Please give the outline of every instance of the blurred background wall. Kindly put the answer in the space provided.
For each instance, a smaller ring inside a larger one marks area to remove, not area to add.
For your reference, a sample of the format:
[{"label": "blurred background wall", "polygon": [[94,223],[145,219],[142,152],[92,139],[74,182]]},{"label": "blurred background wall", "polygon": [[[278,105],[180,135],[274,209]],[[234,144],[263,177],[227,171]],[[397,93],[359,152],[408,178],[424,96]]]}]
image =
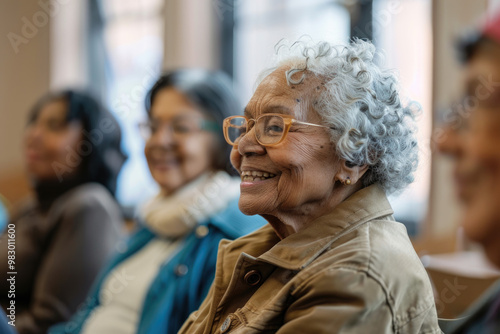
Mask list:
[{"label": "blurred background wall", "polygon": [[124,134],[124,147],[130,157],[120,177],[118,196],[122,205],[133,207],[155,193],[156,189],[149,175],[143,156],[143,142],[138,134],[137,123],[145,117],[143,102],[146,91],[162,71],[180,67],[199,67],[224,70],[235,79],[235,85],[242,98],[242,107],[252,94],[257,74],[269,65],[276,44],[281,38],[296,39],[305,34],[317,39],[323,39],[343,44],[353,37],[369,38],[386,53],[380,60],[382,66],[398,69],[404,94],[422,105],[422,114],[419,118],[421,153],[421,164],[414,186],[399,197],[391,199],[398,219],[406,224],[421,253],[454,250],[460,212],[454,198],[449,161],[436,155],[432,136],[439,127],[438,117],[459,94],[460,65],[456,62],[453,46],[458,37],[478,24],[481,18],[497,9],[499,0],[313,0],[309,1],[287,0],[39,0],[28,1],[2,0],[0,7],[0,192],[14,204],[28,193],[28,184],[23,174],[22,133],[30,108],[39,97],[48,91],[71,86],[87,89],[100,97],[119,120]]},{"label": "blurred background wall", "polygon": [[[0,29],[1,33],[0,44],[0,150],[0,192],[5,193],[13,201],[20,199],[26,192],[27,185],[24,177],[21,144],[21,138],[26,120],[26,116],[29,109],[41,95],[48,91],[50,84],[50,33],[48,16],[40,17],[40,27],[32,26],[22,29],[24,22],[31,20],[40,9],[36,1],[1,1],[0,6]],[[15,36],[17,48],[13,48],[8,37],[9,32],[15,33],[22,38]],[[27,37],[22,37],[24,32]]]}]

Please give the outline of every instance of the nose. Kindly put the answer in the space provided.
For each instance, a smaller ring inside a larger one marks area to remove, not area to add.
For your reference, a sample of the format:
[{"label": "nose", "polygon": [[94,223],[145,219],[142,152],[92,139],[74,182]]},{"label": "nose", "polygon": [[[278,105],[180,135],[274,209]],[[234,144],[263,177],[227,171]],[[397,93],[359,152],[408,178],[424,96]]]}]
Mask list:
[{"label": "nose", "polygon": [[28,126],[25,131],[25,138],[27,143],[30,143],[41,140],[43,136],[43,131],[42,126],[39,125],[35,123],[33,123]]},{"label": "nose", "polygon": [[255,125],[241,138],[238,144],[238,150],[239,154],[243,156],[258,155],[262,155],[266,153],[266,149],[256,140]]},{"label": "nose", "polygon": [[454,129],[450,126],[447,126],[444,130],[443,135],[438,139],[437,143],[437,147],[440,152],[446,155],[453,157],[458,157],[462,153],[464,148],[464,144],[458,129]]},{"label": "nose", "polygon": [[173,130],[170,126],[164,125],[159,128],[155,133],[153,133],[149,139],[150,143],[160,146],[166,147],[175,145],[176,141],[176,138],[173,132]]}]

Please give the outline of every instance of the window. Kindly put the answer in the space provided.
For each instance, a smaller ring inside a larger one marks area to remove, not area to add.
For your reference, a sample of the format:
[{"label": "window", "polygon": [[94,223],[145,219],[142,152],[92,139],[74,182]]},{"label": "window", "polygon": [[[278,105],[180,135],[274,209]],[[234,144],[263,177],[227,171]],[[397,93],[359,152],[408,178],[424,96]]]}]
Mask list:
[{"label": "window", "polygon": [[144,142],[139,133],[137,124],[146,118],[144,103],[145,94],[154,83],[160,74],[163,55],[163,37],[162,0],[101,0],[104,19],[104,42],[107,51],[110,73],[110,78],[107,87],[107,104],[119,121],[122,128],[124,148],[129,157],[121,172],[118,182],[117,198],[122,205],[133,206],[151,197],[158,189],[149,172],[144,155]]},{"label": "window", "polygon": [[293,41],[306,34],[314,39],[326,40],[331,42],[346,43],[350,36],[350,19],[349,12],[342,6],[335,2],[324,0],[312,0],[307,2],[296,0],[254,0],[252,1],[236,1],[234,8],[234,18],[235,22],[234,33],[234,78],[243,102],[247,102],[253,93],[255,82],[260,72],[270,65],[271,57],[274,53],[274,45],[283,38]]}]

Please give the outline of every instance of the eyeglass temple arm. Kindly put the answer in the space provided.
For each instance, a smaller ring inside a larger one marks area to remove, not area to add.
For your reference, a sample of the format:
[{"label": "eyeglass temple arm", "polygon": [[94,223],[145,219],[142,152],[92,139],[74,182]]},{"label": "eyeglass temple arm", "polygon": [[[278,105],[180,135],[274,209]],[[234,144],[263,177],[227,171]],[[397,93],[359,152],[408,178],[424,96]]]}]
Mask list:
[{"label": "eyeglass temple arm", "polygon": [[297,120],[293,120],[292,123],[297,123],[307,125],[313,126],[326,128],[334,130],[336,130],[336,128],[323,125],[311,123],[299,121]]}]

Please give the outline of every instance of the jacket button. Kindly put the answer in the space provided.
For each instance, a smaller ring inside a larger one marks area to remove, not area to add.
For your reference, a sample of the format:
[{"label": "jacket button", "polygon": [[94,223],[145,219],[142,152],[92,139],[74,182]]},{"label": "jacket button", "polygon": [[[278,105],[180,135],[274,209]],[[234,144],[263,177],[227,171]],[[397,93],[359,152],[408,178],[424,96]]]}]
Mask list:
[{"label": "jacket button", "polygon": [[232,320],[230,316],[228,316],[223,323],[220,329],[222,334],[228,331],[231,325]]},{"label": "jacket button", "polygon": [[204,225],[201,225],[196,228],[195,233],[198,238],[202,238],[206,236],[209,232],[209,231],[208,227]]},{"label": "jacket button", "polygon": [[174,270],[176,275],[180,277],[183,276],[185,276],[188,272],[189,270],[187,266],[183,264],[180,264],[176,266]]},{"label": "jacket button", "polygon": [[244,279],[247,284],[251,286],[254,286],[260,283],[261,279],[261,273],[256,270],[251,270],[245,274]]}]

